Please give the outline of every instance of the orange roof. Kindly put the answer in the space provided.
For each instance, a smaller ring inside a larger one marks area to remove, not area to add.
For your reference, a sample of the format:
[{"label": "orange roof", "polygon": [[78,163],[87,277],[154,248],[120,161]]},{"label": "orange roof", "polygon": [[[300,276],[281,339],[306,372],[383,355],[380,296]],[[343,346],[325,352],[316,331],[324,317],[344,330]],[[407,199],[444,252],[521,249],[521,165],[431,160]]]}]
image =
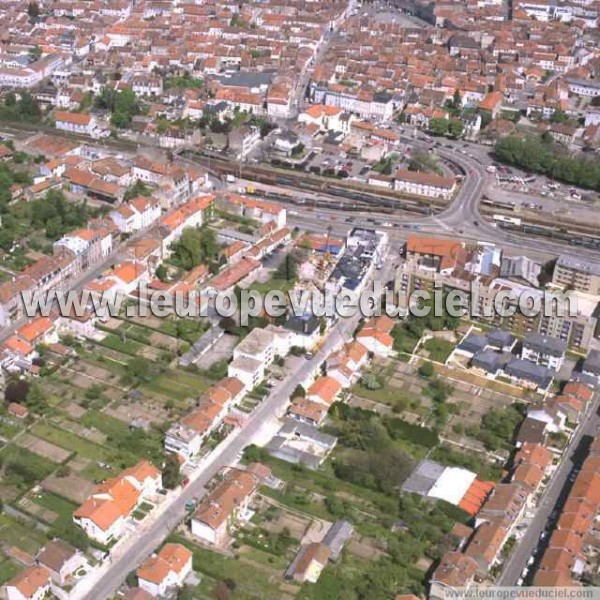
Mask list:
[{"label": "orange roof", "polygon": [[359,339],[373,338],[380,342],[383,345],[389,348],[393,346],[393,339],[390,334],[386,332],[379,329],[371,328],[364,328],[355,336]]},{"label": "orange roof", "polygon": [[117,520],[123,516],[116,504],[108,499],[99,499],[91,497],[87,499],[74,513],[74,517],[80,519],[89,519],[95,523],[101,530],[105,531],[109,529]]},{"label": "orange roof", "polygon": [[6,587],[14,587],[26,598],[32,598],[43,587],[50,584],[50,574],[49,570],[42,566],[29,566],[6,583]]},{"label": "orange roof", "polygon": [[307,397],[315,396],[324,401],[327,405],[331,405],[342,388],[340,383],[332,377],[328,376],[322,376],[317,379],[309,388],[307,391]]},{"label": "orange roof", "polygon": [[136,465],[127,469],[122,472],[120,477],[132,477],[142,485],[146,479],[156,479],[161,474],[160,470],[147,460],[144,459],[139,461]]},{"label": "orange roof", "polygon": [[26,341],[16,335],[13,335],[4,342],[3,346],[9,350],[23,357],[30,355],[34,351],[34,347]]},{"label": "orange roof", "polygon": [[196,511],[193,518],[215,529],[230,518],[236,507],[255,491],[258,485],[258,478],[252,473],[233,468],[227,471],[222,480],[203,500]]},{"label": "orange roof", "polygon": [[503,97],[501,92],[497,91],[493,91],[488,93],[480,103],[478,107],[482,110],[492,111],[496,109],[498,105],[502,102]]},{"label": "orange roof", "polygon": [[168,543],[163,547],[159,553],[159,557],[166,561],[170,565],[172,569],[178,573],[180,573],[183,568],[193,556],[191,551],[181,544],[173,543]]},{"label": "orange roof", "polygon": [[164,580],[171,571],[179,574],[192,557],[192,553],[181,544],[169,543],[162,548],[158,554],[147,559],[140,567],[137,571],[138,578],[154,583],[158,585]]},{"label": "orange roof", "polygon": [[327,105],[312,105],[307,109],[303,112],[314,118],[318,118],[322,116],[333,116],[342,113],[343,109]]},{"label": "orange roof", "polygon": [[120,264],[113,269],[112,275],[124,282],[130,284],[140,277],[145,272],[145,267],[140,263],[129,261]]},{"label": "orange roof", "polygon": [[70,123],[78,125],[89,125],[91,118],[89,114],[85,114],[75,113],[63,111],[57,111],[55,114],[55,121],[58,121]]},{"label": "orange roof", "polygon": [[407,253],[423,255],[431,255],[441,257],[456,257],[460,251],[462,245],[458,241],[426,237],[421,237],[414,235],[409,235],[406,244],[406,249]]},{"label": "orange roof", "polygon": [[306,418],[318,423],[328,411],[327,407],[317,402],[314,402],[305,398],[298,398],[293,401],[289,409],[289,413]]},{"label": "orange roof", "polygon": [[33,343],[49,330],[53,327],[53,323],[48,317],[38,317],[28,323],[17,330],[18,335],[22,338],[31,343]]}]

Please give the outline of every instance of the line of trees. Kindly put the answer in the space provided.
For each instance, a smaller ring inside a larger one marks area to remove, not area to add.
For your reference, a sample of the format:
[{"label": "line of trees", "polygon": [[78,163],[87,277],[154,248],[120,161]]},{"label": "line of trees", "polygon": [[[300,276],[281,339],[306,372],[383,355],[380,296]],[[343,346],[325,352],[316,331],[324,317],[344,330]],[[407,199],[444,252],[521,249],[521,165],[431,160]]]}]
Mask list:
[{"label": "line of trees", "polygon": [[561,148],[554,142],[552,136],[546,132],[540,136],[525,136],[513,135],[502,138],[497,142],[495,149],[496,157],[503,162],[530,171],[547,175],[559,181],[589,189],[600,191],[600,161],[596,159],[584,158],[580,155],[572,154]]}]

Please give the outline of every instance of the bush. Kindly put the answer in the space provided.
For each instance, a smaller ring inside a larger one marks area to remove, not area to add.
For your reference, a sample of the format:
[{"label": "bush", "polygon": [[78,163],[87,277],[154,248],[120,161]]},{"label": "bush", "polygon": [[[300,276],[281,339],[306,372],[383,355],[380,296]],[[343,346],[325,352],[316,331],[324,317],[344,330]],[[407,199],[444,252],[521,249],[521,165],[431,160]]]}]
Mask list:
[{"label": "bush", "polygon": [[425,362],[419,367],[418,372],[420,376],[428,378],[432,377],[435,373],[435,371],[432,363],[428,361],[426,362]]}]

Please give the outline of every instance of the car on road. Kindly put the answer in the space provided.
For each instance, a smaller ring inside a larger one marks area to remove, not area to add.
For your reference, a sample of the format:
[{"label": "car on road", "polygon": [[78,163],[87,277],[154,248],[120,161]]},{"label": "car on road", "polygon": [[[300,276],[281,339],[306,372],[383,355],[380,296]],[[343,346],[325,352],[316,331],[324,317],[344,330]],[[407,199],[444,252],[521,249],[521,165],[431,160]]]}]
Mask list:
[{"label": "car on road", "polygon": [[304,356],[305,359],[308,360],[312,360],[314,356],[313,353],[309,352],[307,352]]}]

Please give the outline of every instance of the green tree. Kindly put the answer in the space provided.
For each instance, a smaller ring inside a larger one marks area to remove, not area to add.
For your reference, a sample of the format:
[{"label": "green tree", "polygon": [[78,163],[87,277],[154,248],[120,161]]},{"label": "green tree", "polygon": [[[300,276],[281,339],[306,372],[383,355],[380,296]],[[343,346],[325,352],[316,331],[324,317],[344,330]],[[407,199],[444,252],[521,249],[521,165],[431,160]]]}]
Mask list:
[{"label": "green tree", "polygon": [[42,50],[40,46],[36,45],[30,50],[29,54],[30,56],[34,61],[39,59],[42,55]]},{"label": "green tree", "polygon": [[440,136],[444,136],[448,134],[449,124],[449,120],[445,118],[439,117],[434,117],[429,120],[429,125],[428,129],[433,135]]},{"label": "green tree", "polygon": [[415,150],[409,162],[408,169],[412,171],[441,173],[441,170],[439,164],[433,155],[422,150]]},{"label": "green tree", "polygon": [[462,120],[458,119],[450,119],[448,123],[448,135],[455,139],[461,137],[464,131],[464,124]]},{"label": "green tree", "polygon": [[306,391],[302,385],[298,384],[293,391],[291,397],[294,398],[301,398],[306,396]]},{"label": "green tree", "polygon": [[136,95],[131,89],[126,89],[117,93],[114,99],[114,106],[111,117],[111,123],[118,128],[125,128],[131,123],[132,117],[139,112],[139,107]]},{"label": "green tree", "polygon": [[551,122],[560,124],[561,123],[566,123],[569,119],[568,115],[563,111],[559,109],[558,109],[556,110],[555,110],[551,117]]},{"label": "green tree", "polygon": [[151,376],[151,367],[150,362],[146,359],[140,356],[131,358],[128,362],[126,373],[124,376],[124,380],[134,385],[136,385],[150,380]]},{"label": "green tree", "polygon": [[160,281],[165,282],[167,279],[167,269],[163,263],[159,264],[156,270],[156,276]]},{"label": "green tree", "polygon": [[435,371],[432,363],[428,361],[426,362],[425,362],[419,367],[418,372],[420,376],[428,378],[432,377],[435,373]]},{"label": "green tree", "polygon": [[31,0],[28,4],[27,12],[29,17],[32,19],[39,17],[40,13],[39,5],[38,5],[37,1],[33,0]]},{"label": "green tree", "polygon": [[180,479],[180,462],[174,454],[167,454],[162,472],[162,476],[163,486],[167,489],[173,489],[179,485]]}]

